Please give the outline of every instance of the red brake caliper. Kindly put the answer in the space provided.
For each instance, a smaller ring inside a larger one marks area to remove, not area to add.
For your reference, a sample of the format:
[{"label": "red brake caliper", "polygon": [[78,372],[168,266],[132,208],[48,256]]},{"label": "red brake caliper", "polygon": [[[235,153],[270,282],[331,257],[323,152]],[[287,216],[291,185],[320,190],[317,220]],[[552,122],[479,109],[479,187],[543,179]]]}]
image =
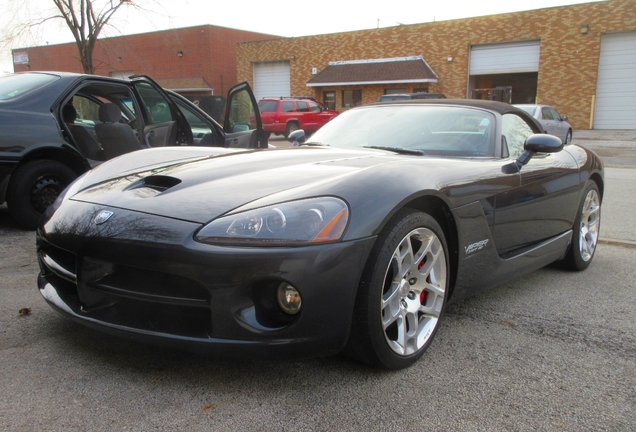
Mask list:
[{"label": "red brake caliper", "polygon": [[[427,290],[422,290],[420,294],[420,302],[423,306],[426,302],[427,294]],[[422,270],[420,269],[425,265],[426,261],[426,257],[424,257],[424,258],[418,265],[418,270]],[[430,272],[427,276],[426,280],[430,285]]]}]

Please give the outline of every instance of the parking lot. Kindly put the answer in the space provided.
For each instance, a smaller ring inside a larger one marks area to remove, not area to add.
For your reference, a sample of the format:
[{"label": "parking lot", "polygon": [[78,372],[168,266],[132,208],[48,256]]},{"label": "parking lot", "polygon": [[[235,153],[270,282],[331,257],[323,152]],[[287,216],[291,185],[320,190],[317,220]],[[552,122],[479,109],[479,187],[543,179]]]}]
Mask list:
[{"label": "parking lot", "polygon": [[[551,266],[449,307],[437,337],[423,358],[409,369],[396,372],[378,371],[339,356],[299,361],[266,362],[255,359],[228,361],[129,342],[93,331],[64,318],[47,306],[36,289],[35,233],[19,230],[10,219],[5,205],[0,207],[0,364],[0,430],[54,430],[77,431],[127,430],[296,430],[311,431],[352,430],[573,431],[636,431],[636,297],[633,290],[636,277],[636,131],[605,134],[599,131],[576,131],[573,140],[597,150],[607,164],[600,242],[593,264],[586,271],[574,274]],[[287,142],[278,138],[270,141],[278,147]],[[18,313],[23,307],[32,309],[28,315]]]}]

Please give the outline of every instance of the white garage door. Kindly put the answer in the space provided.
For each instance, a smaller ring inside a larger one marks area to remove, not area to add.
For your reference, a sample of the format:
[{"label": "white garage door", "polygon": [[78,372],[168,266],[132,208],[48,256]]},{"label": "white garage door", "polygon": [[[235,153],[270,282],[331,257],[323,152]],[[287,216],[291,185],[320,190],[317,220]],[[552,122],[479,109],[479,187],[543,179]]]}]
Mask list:
[{"label": "white garage door", "polygon": [[254,63],[253,67],[254,87],[254,93],[257,101],[264,97],[271,97],[290,96],[290,66],[289,61],[272,62]]},{"label": "white garage door", "polygon": [[636,32],[629,32],[603,35],[601,41],[594,121],[594,129],[636,129]]},{"label": "white garage door", "polygon": [[502,74],[509,73],[539,72],[539,64],[540,41],[526,41],[522,42],[481,45],[471,46],[470,63],[470,75]]}]

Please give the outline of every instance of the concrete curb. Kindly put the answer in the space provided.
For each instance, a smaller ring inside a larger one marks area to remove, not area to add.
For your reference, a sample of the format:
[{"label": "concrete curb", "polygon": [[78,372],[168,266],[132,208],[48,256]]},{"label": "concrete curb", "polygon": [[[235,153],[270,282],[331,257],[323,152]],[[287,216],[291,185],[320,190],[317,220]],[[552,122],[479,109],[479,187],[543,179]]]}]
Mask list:
[{"label": "concrete curb", "polygon": [[636,248],[636,241],[623,240],[615,239],[603,238],[599,238],[598,243],[625,247],[630,248]]}]

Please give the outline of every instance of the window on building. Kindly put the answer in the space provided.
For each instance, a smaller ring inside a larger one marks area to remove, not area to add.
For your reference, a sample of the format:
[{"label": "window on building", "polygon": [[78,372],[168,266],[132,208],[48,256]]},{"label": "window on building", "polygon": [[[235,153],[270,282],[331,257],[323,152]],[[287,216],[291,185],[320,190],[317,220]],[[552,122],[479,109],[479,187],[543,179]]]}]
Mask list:
[{"label": "window on building", "polygon": [[342,107],[354,107],[360,105],[362,101],[362,97],[361,96],[362,90],[342,90]]},{"label": "window on building", "polygon": [[335,91],[324,91],[323,94],[323,99],[324,103],[328,109],[333,110],[337,109],[336,108],[336,95]]},{"label": "window on building", "polygon": [[384,94],[387,95],[398,94],[402,94],[407,93],[407,92],[406,88],[392,88],[390,89],[384,89]]},{"label": "window on building", "polygon": [[413,92],[414,93],[428,93],[428,87],[414,87]]}]

